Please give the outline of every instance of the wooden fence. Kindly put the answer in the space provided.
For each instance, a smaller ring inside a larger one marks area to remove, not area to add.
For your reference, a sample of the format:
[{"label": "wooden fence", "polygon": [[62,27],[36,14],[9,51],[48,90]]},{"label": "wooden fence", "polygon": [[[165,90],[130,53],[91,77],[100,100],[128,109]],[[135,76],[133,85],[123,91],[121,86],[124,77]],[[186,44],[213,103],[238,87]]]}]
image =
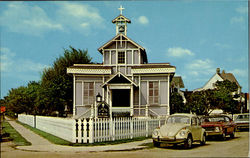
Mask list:
[{"label": "wooden fence", "polygon": [[92,143],[97,142],[112,141],[124,139],[132,139],[138,137],[147,137],[151,136],[153,130],[158,127],[164,124],[165,123],[165,119],[158,119],[160,118],[155,119],[149,118],[145,119],[131,118],[127,118],[99,119],[95,119],[89,118],[91,119],[81,119],[75,120],[75,124],[74,128],[75,134],[73,140],[75,140],[74,144],[75,143]]},{"label": "wooden fence", "polygon": [[23,123],[27,124],[33,127],[61,138],[69,141],[73,143],[91,143],[108,141],[112,141],[124,139],[132,139],[138,137],[147,137],[151,136],[153,130],[158,127],[165,123],[165,119],[155,118],[121,118],[88,118],[82,119],[64,118],[52,117],[40,116],[26,115],[20,114],[22,115],[18,115],[18,120]]}]

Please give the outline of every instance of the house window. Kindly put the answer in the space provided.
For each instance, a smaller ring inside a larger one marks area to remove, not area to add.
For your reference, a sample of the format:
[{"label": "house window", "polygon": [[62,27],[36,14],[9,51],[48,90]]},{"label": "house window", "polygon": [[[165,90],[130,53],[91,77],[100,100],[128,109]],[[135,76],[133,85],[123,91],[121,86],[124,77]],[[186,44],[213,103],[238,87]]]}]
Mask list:
[{"label": "house window", "polygon": [[94,83],[92,82],[84,82],[84,95],[83,97],[85,106],[87,103],[87,105],[95,103],[94,102]]},{"label": "house window", "polygon": [[149,104],[159,104],[159,82],[157,81],[150,81],[149,84]]},{"label": "house window", "polygon": [[125,64],[125,52],[118,52],[118,64]]}]

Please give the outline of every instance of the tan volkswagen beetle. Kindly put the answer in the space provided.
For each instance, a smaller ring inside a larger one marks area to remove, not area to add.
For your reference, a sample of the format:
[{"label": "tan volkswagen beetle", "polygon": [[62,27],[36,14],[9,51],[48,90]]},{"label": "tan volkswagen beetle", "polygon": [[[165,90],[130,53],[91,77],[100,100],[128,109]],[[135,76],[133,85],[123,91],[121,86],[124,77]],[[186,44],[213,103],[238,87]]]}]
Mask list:
[{"label": "tan volkswagen beetle", "polygon": [[170,144],[177,144],[184,143],[184,147],[187,148],[191,148],[193,142],[200,142],[201,145],[204,145],[206,142],[206,136],[205,129],[204,129],[200,126],[200,122],[198,117],[196,115],[192,114],[188,114],[176,113],[177,114],[170,115],[167,119],[165,124],[159,128],[155,129],[152,134],[152,137],[154,146],[159,147],[161,143]]}]

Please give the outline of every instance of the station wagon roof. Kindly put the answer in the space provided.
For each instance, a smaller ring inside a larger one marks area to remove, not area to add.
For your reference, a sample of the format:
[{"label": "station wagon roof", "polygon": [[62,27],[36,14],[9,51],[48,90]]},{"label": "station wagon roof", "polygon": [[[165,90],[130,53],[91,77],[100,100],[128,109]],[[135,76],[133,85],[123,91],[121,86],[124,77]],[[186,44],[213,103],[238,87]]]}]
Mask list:
[{"label": "station wagon roof", "polygon": [[198,117],[194,114],[184,113],[177,113],[170,115],[173,116],[183,116],[194,117]]}]

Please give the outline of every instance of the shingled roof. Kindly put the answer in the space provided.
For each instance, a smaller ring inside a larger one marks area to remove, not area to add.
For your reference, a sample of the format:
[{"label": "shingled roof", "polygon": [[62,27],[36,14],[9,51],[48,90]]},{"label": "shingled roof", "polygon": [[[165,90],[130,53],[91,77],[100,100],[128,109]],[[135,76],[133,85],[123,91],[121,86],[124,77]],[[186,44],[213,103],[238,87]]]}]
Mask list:
[{"label": "shingled roof", "polygon": [[171,82],[171,86],[178,87],[179,84],[179,88],[185,88],[184,85],[183,81],[181,77],[182,76],[174,76]]},{"label": "shingled roof", "polygon": [[232,82],[235,82],[239,88],[240,86],[240,85],[233,74],[231,73],[225,73],[225,70],[223,70],[222,73],[218,73],[222,78],[224,80],[228,80]]}]

